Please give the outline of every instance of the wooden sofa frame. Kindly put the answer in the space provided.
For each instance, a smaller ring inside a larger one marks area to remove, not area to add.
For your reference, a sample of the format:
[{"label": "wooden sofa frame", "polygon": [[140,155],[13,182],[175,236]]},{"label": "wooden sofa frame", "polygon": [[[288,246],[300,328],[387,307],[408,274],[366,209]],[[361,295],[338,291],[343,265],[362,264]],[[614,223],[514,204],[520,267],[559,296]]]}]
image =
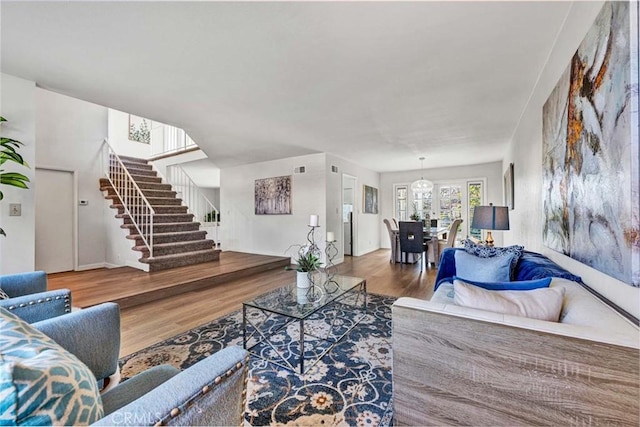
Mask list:
[{"label": "wooden sofa frame", "polygon": [[419,308],[407,304],[393,305],[393,333],[394,425],[466,425],[483,426],[550,425],[559,426],[626,425],[638,427],[640,421],[640,380],[639,376],[640,356],[637,345],[628,346],[580,338],[519,327],[517,317],[510,324],[445,312],[445,306],[422,301]]}]

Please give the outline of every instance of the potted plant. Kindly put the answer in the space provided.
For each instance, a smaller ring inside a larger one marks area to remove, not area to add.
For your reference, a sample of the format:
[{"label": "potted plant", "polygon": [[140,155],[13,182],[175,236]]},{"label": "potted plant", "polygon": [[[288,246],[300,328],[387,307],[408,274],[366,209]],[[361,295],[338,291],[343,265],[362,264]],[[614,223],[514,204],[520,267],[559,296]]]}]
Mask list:
[{"label": "potted plant", "polygon": [[[295,262],[296,266],[295,269],[297,272],[297,286],[300,288],[309,288],[311,285],[310,274],[319,269],[322,265],[319,256],[307,245],[297,245],[299,249],[295,258]],[[287,267],[286,269],[291,269],[293,268]]]},{"label": "potted plant", "polygon": [[[28,167],[27,163],[17,151],[20,146],[25,145],[21,142],[7,137],[0,137],[0,167],[9,160],[20,165]],[[28,177],[20,173],[12,172],[5,172],[0,168],[0,184],[26,189],[28,188],[27,184],[29,181]],[[0,123],[7,122],[5,118],[0,116]],[[4,231],[0,226],[0,235],[6,236]],[[3,200],[3,194],[0,190],[0,200]]]}]

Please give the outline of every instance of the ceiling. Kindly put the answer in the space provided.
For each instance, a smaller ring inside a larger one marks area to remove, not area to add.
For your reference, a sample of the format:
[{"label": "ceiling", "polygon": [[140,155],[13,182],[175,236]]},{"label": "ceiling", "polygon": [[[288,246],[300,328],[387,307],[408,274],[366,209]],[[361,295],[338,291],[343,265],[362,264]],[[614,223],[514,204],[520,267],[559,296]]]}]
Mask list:
[{"label": "ceiling", "polygon": [[1,2],[1,72],[35,81],[39,87],[184,128],[219,168],[326,151],[378,172],[420,169],[420,156],[425,156],[424,168],[500,161],[571,4],[564,2],[78,2]]}]

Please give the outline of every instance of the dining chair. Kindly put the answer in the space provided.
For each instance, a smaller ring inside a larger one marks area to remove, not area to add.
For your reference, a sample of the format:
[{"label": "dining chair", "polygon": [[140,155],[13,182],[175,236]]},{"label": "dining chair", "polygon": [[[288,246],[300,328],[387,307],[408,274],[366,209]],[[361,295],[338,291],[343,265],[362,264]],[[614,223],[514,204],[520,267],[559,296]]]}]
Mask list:
[{"label": "dining chair", "polygon": [[439,239],[437,247],[438,252],[436,255],[439,261],[440,256],[445,248],[449,248],[454,247],[455,242],[459,227],[463,220],[461,219],[455,219],[451,225],[447,234],[447,239]]},{"label": "dining chair", "polygon": [[398,242],[398,228],[392,226],[390,220],[385,218],[383,221],[386,225],[389,236],[391,248],[391,253],[390,262],[395,265],[397,257],[399,243]]},{"label": "dining chair", "polygon": [[427,250],[427,243],[425,242],[422,222],[399,221],[399,231],[400,251],[402,256],[401,261],[406,264],[406,258],[408,253],[419,254],[420,258],[419,259],[421,270],[422,272],[424,254]]}]

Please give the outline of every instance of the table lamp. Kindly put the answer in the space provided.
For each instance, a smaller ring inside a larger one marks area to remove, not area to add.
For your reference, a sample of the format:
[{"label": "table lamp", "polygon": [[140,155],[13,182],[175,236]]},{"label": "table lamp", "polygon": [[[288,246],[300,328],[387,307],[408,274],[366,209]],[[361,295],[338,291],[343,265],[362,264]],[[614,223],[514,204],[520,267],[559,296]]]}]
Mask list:
[{"label": "table lamp", "polygon": [[476,206],[474,210],[473,220],[471,226],[472,228],[488,230],[486,238],[486,245],[490,247],[494,247],[494,241],[490,230],[509,230],[509,220],[508,207],[498,206],[494,206],[491,204],[488,206]]}]

